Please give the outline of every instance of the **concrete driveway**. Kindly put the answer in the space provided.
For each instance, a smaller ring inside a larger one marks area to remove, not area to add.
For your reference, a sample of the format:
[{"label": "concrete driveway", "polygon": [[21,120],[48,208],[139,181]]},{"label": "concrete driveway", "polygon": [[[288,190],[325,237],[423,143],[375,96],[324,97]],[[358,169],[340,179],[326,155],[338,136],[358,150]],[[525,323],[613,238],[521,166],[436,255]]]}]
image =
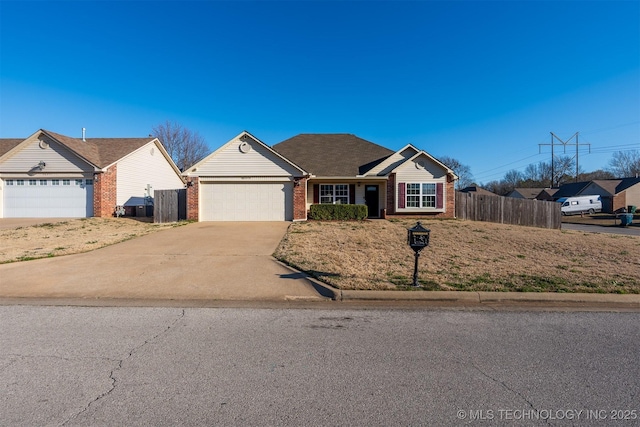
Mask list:
[{"label": "concrete driveway", "polygon": [[59,298],[109,298],[183,300],[306,300],[323,299],[308,280],[277,262],[271,255],[284,235],[289,222],[202,222],[165,230],[87,253],[0,265],[0,297]]}]

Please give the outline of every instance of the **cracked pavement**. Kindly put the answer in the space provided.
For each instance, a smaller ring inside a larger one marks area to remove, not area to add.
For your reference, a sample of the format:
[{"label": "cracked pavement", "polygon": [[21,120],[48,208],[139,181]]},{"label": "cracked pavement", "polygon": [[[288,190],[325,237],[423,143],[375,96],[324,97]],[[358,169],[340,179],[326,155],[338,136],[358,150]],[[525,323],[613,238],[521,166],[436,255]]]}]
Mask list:
[{"label": "cracked pavement", "polygon": [[[389,309],[123,308],[0,306],[0,425],[22,426],[151,425],[516,425],[584,425],[594,421],[581,418],[502,419],[502,410],[543,411],[625,409],[639,411],[640,381],[639,353],[640,313],[491,311],[463,309]],[[639,425],[638,419],[619,425]]]}]

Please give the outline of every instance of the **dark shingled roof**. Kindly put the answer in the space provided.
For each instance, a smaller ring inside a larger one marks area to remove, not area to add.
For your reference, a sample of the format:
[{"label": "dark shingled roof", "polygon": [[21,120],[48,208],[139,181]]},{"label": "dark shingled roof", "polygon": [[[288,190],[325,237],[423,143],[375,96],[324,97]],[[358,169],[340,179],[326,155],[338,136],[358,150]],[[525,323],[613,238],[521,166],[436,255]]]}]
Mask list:
[{"label": "dark shingled roof", "polygon": [[591,181],[604,189],[612,195],[618,194],[624,191],[630,187],[639,183],[640,183],[640,178],[630,177],[626,178],[617,179],[601,180],[597,180]]},{"label": "dark shingled roof", "polygon": [[307,172],[317,176],[356,176],[364,173],[394,153],[393,151],[381,146],[358,137],[352,134],[300,134],[277,144],[271,148]]},{"label": "dark shingled roof", "polygon": [[573,197],[580,193],[582,190],[590,184],[590,180],[589,182],[585,182],[569,183],[560,185],[557,192],[553,196],[556,200],[563,197]]},{"label": "dark shingled roof", "polygon": [[495,196],[496,194],[478,186],[469,186],[459,191],[463,193],[476,193],[480,195],[493,195]]},{"label": "dark shingled roof", "polygon": [[0,139],[0,156],[4,155],[6,153],[25,140],[23,139],[14,139],[2,138],[4,139]]},{"label": "dark shingled roof", "polygon": [[[543,188],[515,188],[510,194],[516,193],[520,194],[523,198],[528,199],[534,199],[545,189]],[[514,196],[509,196],[512,197]]]},{"label": "dark shingled roof", "polygon": [[[73,138],[59,134],[50,131],[42,130],[42,132],[65,146],[87,161],[96,166],[103,168],[110,165],[136,150],[154,139],[153,137],[139,138],[88,138],[84,141],[80,138]],[[25,140],[23,139],[0,139],[0,155],[4,154],[17,145]]]}]

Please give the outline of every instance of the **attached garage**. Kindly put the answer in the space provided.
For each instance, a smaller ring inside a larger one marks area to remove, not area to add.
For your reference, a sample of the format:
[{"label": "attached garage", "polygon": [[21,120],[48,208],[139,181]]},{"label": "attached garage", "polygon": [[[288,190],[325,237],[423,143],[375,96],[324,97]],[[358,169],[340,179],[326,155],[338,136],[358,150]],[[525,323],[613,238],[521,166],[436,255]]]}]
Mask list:
[{"label": "attached garage", "polygon": [[93,216],[93,179],[63,178],[43,179],[3,179],[3,196],[4,218],[34,218],[89,217]]},{"label": "attached garage", "polygon": [[183,173],[187,181],[187,218],[202,221],[292,221],[306,219],[306,172],[245,131],[240,134]]},{"label": "attached garage", "polygon": [[0,218],[31,218],[66,217],[73,218],[114,216],[117,206],[134,206],[152,204],[155,190],[184,188],[184,183],[179,171],[158,139],[153,137],[135,138],[84,138],[73,138],[44,130],[39,130],[26,139],[10,139],[0,138]]},{"label": "attached garage", "polygon": [[293,219],[293,184],[289,182],[216,182],[212,183],[202,182],[200,186],[201,208],[200,217],[202,221],[288,221]]}]

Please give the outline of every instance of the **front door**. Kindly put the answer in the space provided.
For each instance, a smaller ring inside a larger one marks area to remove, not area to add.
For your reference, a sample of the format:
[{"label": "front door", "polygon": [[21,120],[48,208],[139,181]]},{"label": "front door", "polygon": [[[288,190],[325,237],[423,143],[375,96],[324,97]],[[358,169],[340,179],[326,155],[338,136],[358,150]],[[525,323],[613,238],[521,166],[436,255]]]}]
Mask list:
[{"label": "front door", "polygon": [[378,185],[365,185],[365,203],[368,208],[368,218],[379,218],[379,189]]}]

